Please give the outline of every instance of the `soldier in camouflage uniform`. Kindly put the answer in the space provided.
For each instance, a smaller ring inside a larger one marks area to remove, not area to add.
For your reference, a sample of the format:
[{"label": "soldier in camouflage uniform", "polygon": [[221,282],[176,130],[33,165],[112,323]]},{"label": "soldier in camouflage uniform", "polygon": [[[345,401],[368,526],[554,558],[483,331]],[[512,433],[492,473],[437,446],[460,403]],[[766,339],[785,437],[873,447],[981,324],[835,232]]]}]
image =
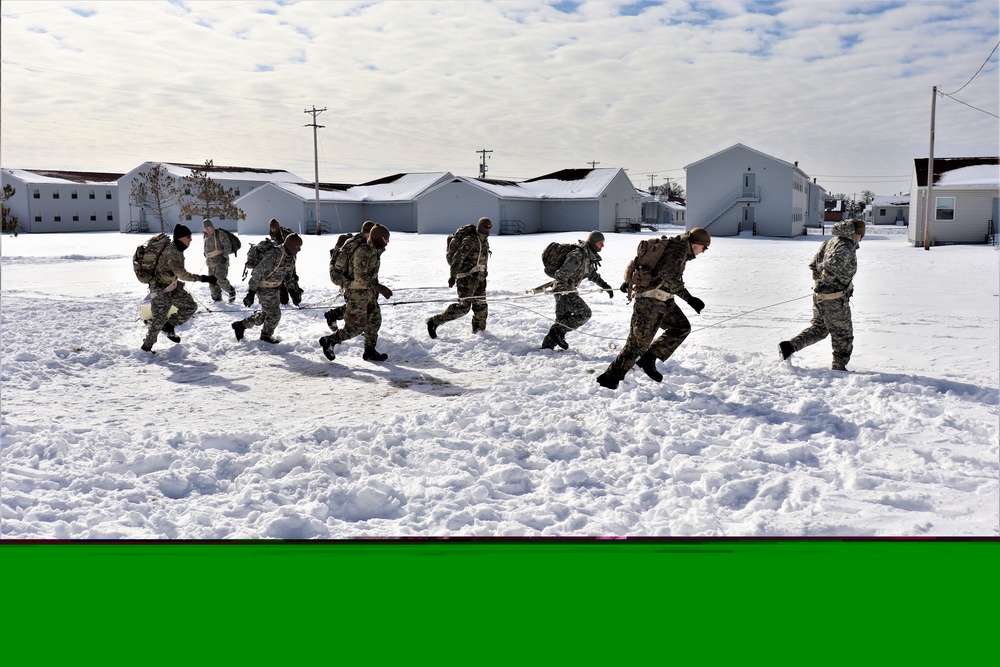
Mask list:
[{"label": "soldier in camouflage uniform", "polygon": [[[629,336],[625,345],[615,359],[597,379],[598,384],[615,390],[633,365],[638,365],[653,381],[660,382],[664,376],[656,369],[656,360],[667,360],[691,332],[690,322],[675,302],[675,297],[683,298],[699,315],[705,305],[702,300],[690,294],[683,282],[683,273],[687,263],[706,250],[712,239],[706,230],[698,227],[670,239],[657,266],[652,282],[649,287],[636,294]],[[663,333],[654,341],[658,329],[663,329]]]},{"label": "soldier in camouflage uniform", "polygon": [[320,338],[319,343],[326,358],[332,361],[336,359],[335,346],[360,334],[364,335],[364,346],[363,359],[370,361],[386,361],[387,355],[375,349],[382,321],[380,308],[376,300],[380,294],[387,299],[391,298],[392,292],[389,288],[379,283],[380,258],[389,241],[390,231],[382,224],[375,224],[372,228],[367,242],[358,247],[352,258],[352,282],[348,285],[345,296],[346,306],[344,326],[331,334]]},{"label": "soldier in camouflage uniform", "polygon": [[[185,289],[182,280],[193,282],[205,282],[214,286],[216,280],[214,276],[190,274],[185,268],[183,254],[191,242],[191,232],[186,226],[179,224],[173,229],[173,240],[167,244],[154,268],[154,276],[150,283],[151,305],[151,319],[141,349],[150,353],[161,329],[171,342],[179,343],[181,339],[174,329],[190,319],[197,309],[194,299]],[[169,315],[172,306],[178,310],[173,315]]]},{"label": "soldier in camouflage uniform", "polygon": [[[281,246],[289,235],[293,234],[291,229],[280,225],[279,221],[273,218],[269,222],[269,237],[275,244]],[[289,302],[289,292],[284,282],[279,288],[279,301],[281,305],[287,305]],[[296,257],[290,257],[291,267],[291,274],[295,283],[298,284],[299,278],[297,274],[296,263]],[[293,304],[298,306],[298,303]]]},{"label": "soldier in camouflage uniform", "polygon": [[282,244],[267,251],[252,273],[248,283],[249,290],[243,302],[246,307],[250,308],[258,295],[262,307],[245,319],[232,323],[237,341],[242,340],[245,329],[262,325],[260,341],[273,344],[281,341],[272,335],[281,318],[280,298],[280,288],[285,287],[295,306],[300,304],[303,292],[298,284],[294,259],[302,247],[302,239],[297,234],[291,233],[285,236]]},{"label": "soldier in camouflage uniform", "polygon": [[849,300],[853,294],[853,278],[857,269],[856,252],[865,233],[865,222],[848,220],[834,225],[831,231],[832,236],[822,244],[809,265],[814,280],[813,313],[811,325],[789,341],[781,341],[778,346],[781,359],[787,359],[795,352],[831,336],[833,353],[832,370],[845,371],[853,350],[853,326]]},{"label": "soldier in camouflage uniform", "polygon": [[231,240],[227,234],[216,232],[211,218],[206,218],[203,223],[204,235],[204,246],[203,251],[209,275],[216,276],[217,282],[210,285],[210,293],[212,300],[216,302],[221,301],[222,290],[227,291],[229,304],[236,300],[236,289],[228,279],[228,274],[230,261],[229,256],[233,251]]},{"label": "soldier in camouflage uniform", "polygon": [[471,310],[473,314],[472,323],[472,333],[485,331],[488,315],[488,305],[485,297],[488,273],[487,267],[490,254],[489,241],[492,225],[490,218],[483,217],[478,220],[475,234],[467,236],[454,255],[450,269],[449,287],[457,286],[458,301],[450,305],[442,312],[426,320],[428,335],[433,339],[437,337],[437,328],[444,323],[463,317]]},{"label": "soldier in camouflage uniform", "polygon": [[605,245],[605,236],[599,231],[592,231],[586,241],[580,241],[577,247],[568,252],[561,266],[556,272],[552,288],[556,298],[556,320],[541,343],[542,349],[553,349],[557,345],[563,349],[569,349],[565,337],[567,331],[577,329],[588,321],[592,315],[591,309],[577,292],[579,284],[586,278],[605,289],[612,299],[615,291],[603,280],[598,271],[601,259],[599,254]]},{"label": "soldier in camouflage uniform", "polygon": [[[360,236],[356,235],[347,241],[342,251],[345,252],[352,252],[354,248],[352,246],[349,251],[348,246],[366,242],[369,238],[371,229],[376,223],[370,220],[366,220],[362,225],[360,232]],[[343,320],[346,312],[346,304],[325,311],[325,319],[330,329],[335,331],[338,320]],[[345,290],[341,290],[342,295]]]}]

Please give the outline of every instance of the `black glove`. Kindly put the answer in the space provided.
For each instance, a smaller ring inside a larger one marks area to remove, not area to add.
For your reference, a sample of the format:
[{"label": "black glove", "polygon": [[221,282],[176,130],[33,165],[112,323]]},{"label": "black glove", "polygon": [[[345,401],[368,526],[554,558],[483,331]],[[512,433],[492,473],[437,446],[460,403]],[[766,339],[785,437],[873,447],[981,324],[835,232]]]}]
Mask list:
[{"label": "black glove", "polygon": [[378,288],[379,293],[386,299],[390,299],[393,294],[392,290],[387,287],[383,285],[379,285]]},{"label": "black glove", "polygon": [[287,305],[289,302],[289,294],[286,286],[282,284],[279,289],[279,300],[282,305]]},{"label": "black glove", "polygon": [[300,305],[303,293],[301,289],[297,290],[289,290],[289,292],[293,305],[298,306]]},{"label": "black glove", "polygon": [[696,297],[692,296],[686,301],[699,315],[705,306],[705,303],[700,299]]},{"label": "black glove", "polygon": [[606,291],[609,296],[609,298],[613,299],[614,297],[614,290],[609,287]]},{"label": "black glove", "polygon": [[627,282],[623,282],[620,288],[620,292],[628,294],[628,286]]},{"label": "black glove", "polygon": [[456,277],[452,276],[448,279],[448,284],[449,288],[454,287],[454,286],[456,282]]},{"label": "black glove", "polygon": [[218,280],[215,276],[209,275],[200,275],[199,278],[200,282],[209,283],[207,284],[213,285],[217,284]]},{"label": "black glove", "polygon": [[243,304],[248,308],[252,306],[255,300],[256,292],[250,289],[247,294],[243,300]]}]

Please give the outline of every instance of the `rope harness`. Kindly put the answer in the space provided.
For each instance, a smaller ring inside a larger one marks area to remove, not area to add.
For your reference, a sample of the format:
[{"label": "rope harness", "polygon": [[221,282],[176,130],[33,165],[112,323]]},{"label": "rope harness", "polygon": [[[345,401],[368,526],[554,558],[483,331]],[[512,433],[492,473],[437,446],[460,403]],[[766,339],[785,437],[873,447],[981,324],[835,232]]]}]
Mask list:
[{"label": "rope harness", "polygon": [[[551,296],[574,293],[579,294],[606,292],[605,288],[595,288],[590,290],[549,291],[545,290],[539,291],[529,290],[523,295],[487,298],[482,296],[462,297],[455,297],[444,299],[416,299],[401,301],[386,301],[381,305],[390,306],[437,303],[452,303],[458,301],[486,301],[491,304],[500,303],[526,311],[550,322],[556,322],[555,317],[512,302],[544,296]],[[709,329],[729,321],[749,315],[753,313],[818,295],[812,293],[802,296],[763,306],[728,317],[708,325],[692,330],[691,334]],[[197,313],[219,314],[224,313],[228,314],[253,313],[254,309],[239,309],[213,310],[195,297],[195,302],[205,310]],[[328,310],[342,297],[338,296],[330,300],[296,307],[297,310]],[[614,341],[627,340],[616,336],[607,336],[577,330],[573,333],[596,339]],[[398,288],[395,292],[440,290],[451,289],[444,287],[414,287],[410,288]]]}]

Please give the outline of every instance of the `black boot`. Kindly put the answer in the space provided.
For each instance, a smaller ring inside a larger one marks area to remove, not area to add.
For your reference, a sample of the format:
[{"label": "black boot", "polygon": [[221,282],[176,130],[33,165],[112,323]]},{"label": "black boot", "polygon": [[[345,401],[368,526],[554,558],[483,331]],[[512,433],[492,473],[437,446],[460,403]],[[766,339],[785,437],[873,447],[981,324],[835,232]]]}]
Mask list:
[{"label": "black boot", "polygon": [[556,330],[556,325],[553,325],[547,333],[541,344],[541,349],[554,349],[559,339],[559,335]]},{"label": "black boot", "polygon": [[377,351],[375,347],[371,345],[365,345],[363,356],[363,360],[374,361],[387,361],[388,355]]},{"label": "black boot", "polygon": [[280,343],[281,339],[272,335],[268,334],[262,333],[260,337],[260,341],[271,344],[275,344]]},{"label": "black boot", "polygon": [[782,360],[787,360],[794,352],[792,345],[789,341],[781,341],[779,344],[779,353]]},{"label": "black boot", "polygon": [[434,324],[432,318],[427,320],[426,321],[428,334],[431,339],[436,339],[437,335],[436,331],[438,325]]},{"label": "black boot", "polygon": [[556,343],[561,349],[566,350],[569,348],[568,342],[567,342],[565,337],[567,330],[566,328],[558,325],[555,327],[553,327],[558,329]]},{"label": "black boot", "polygon": [[657,382],[661,382],[663,378],[662,374],[656,369],[656,357],[647,351],[637,360],[637,366],[643,370],[650,378]]},{"label": "black boot", "polygon": [[180,336],[176,334],[174,325],[168,322],[162,326],[162,332],[166,335],[168,339],[175,343],[179,343],[181,340]]},{"label": "black boot", "polygon": [[318,340],[325,357],[330,361],[334,361],[336,357],[334,352],[335,344],[331,336],[323,336]]},{"label": "black boot", "polygon": [[243,339],[246,326],[242,320],[231,323],[234,331],[237,342]]},{"label": "black boot", "polygon": [[602,386],[613,390],[618,388],[621,379],[614,376],[606,371],[596,378],[597,382]]}]

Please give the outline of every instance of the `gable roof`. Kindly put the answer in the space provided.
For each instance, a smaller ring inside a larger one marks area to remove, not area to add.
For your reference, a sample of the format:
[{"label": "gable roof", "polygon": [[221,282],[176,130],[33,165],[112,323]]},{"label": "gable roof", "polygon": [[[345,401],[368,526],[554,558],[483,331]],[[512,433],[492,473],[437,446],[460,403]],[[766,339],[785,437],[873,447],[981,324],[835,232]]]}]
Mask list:
[{"label": "gable roof", "polygon": [[40,184],[45,183],[56,184],[60,183],[73,184],[99,184],[106,185],[115,184],[124,174],[93,172],[86,172],[54,170],[4,169],[11,175],[25,183],[31,183]]},{"label": "gable roof", "polygon": [[772,156],[752,148],[740,143],[731,146],[699,160],[686,165],[684,168],[686,170],[705,161],[710,160],[727,152],[740,148],[744,149],[763,157],[804,173],[797,165]]},{"label": "gable roof", "polygon": [[910,199],[909,193],[893,196],[875,196],[871,203],[871,207],[888,206],[908,206]]},{"label": "gable roof", "polygon": [[621,168],[600,168],[588,169],[567,169],[538,177],[522,182],[521,186],[535,197],[542,199],[588,199],[600,197],[622,170]]},{"label": "gable roof", "polygon": [[[284,170],[234,166],[214,165],[206,171],[214,176],[216,180],[229,180],[275,182],[306,182],[302,178]],[[194,164],[150,161],[144,164],[160,164],[170,175],[181,178],[187,177],[195,170],[205,169],[205,164]]]},{"label": "gable roof", "polygon": [[[951,188],[961,187],[970,188],[995,188],[1000,187],[1000,157],[993,156],[989,157],[951,157],[934,159],[934,185]],[[917,182],[917,187],[927,187],[928,158],[915,158],[914,163],[914,170]]]}]

